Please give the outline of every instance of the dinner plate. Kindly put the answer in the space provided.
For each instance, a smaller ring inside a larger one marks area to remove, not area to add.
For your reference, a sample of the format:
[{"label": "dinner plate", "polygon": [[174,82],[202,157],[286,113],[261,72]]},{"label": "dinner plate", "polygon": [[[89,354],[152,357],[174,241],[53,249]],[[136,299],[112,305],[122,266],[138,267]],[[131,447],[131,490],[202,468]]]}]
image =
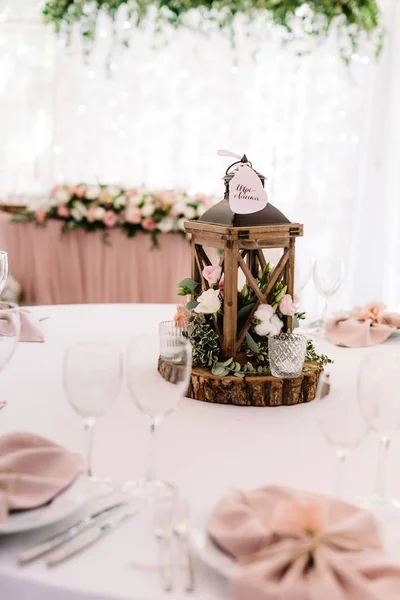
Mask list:
[{"label": "dinner plate", "polygon": [[209,536],[207,530],[208,522],[211,514],[211,510],[207,510],[192,517],[191,521],[190,538],[189,538],[192,551],[209,567],[223,576],[229,578],[233,569],[237,566],[235,560],[216,546]]},{"label": "dinner plate", "polygon": [[83,480],[78,478],[74,483],[61,493],[53,500],[45,506],[35,509],[27,510],[11,513],[5,522],[0,525],[0,535],[5,535],[28,531],[51,525],[71,516],[82,508],[88,499]]}]

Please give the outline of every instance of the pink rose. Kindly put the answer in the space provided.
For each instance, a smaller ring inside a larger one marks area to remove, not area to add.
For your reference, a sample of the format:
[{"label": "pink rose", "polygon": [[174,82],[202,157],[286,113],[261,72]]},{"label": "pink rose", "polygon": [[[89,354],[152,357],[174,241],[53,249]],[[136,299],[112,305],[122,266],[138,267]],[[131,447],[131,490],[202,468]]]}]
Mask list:
[{"label": "pink rose", "polygon": [[36,211],[35,215],[36,221],[37,223],[42,224],[45,222],[46,218],[46,212],[41,210],[37,211]]},{"label": "pink rose", "polygon": [[129,223],[135,224],[139,224],[141,221],[141,211],[139,208],[133,207],[129,207],[125,212],[125,221]]},{"label": "pink rose", "polygon": [[206,267],[205,267],[202,272],[203,276],[210,285],[213,285],[217,283],[221,277],[222,269],[220,266],[215,266],[211,265]]},{"label": "pink rose", "polygon": [[213,201],[209,197],[204,194],[196,194],[195,198],[198,202],[202,203],[205,207],[210,208],[212,205],[213,207]]},{"label": "pink rose", "polygon": [[188,325],[189,321],[190,313],[186,307],[185,305],[179,304],[181,305],[177,305],[177,310],[174,316],[174,321],[176,326],[179,327],[185,327]]},{"label": "pink rose", "polygon": [[224,274],[222,274],[222,276],[220,280],[219,281],[219,289],[222,296],[223,298],[224,294]]},{"label": "pink rose", "polygon": [[154,219],[150,217],[146,217],[148,218],[143,219],[142,224],[143,229],[147,230],[148,231],[153,231],[156,227],[156,223]]},{"label": "pink rose", "polygon": [[103,220],[103,222],[106,226],[110,228],[114,227],[117,224],[118,220],[118,216],[111,210],[107,210],[104,215]]},{"label": "pink rose", "polygon": [[91,204],[88,210],[86,218],[89,223],[93,223],[96,219],[96,215],[95,214],[96,210],[96,206],[95,204]]},{"label": "pink rose", "polygon": [[355,307],[353,310],[352,316],[361,321],[365,321],[370,320],[374,323],[381,323],[383,319],[384,314],[387,308],[385,304],[381,302],[374,301],[369,303],[363,307]]},{"label": "pink rose", "polygon": [[66,205],[62,204],[57,207],[57,212],[58,216],[63,218],[67,218],[70,216],[70,212]]},{"label": "pink rose", "polygon": [[174,194],[170,191],[162,191],[155,194],[155,203],[158,208],[165,208],[172,205],[174,201]]},{"label": "pink rose", "polygon": [[50,194],[50,196],[53,197],[55,197],[56,194],[60,187],[61,186],[55,186],[51,189]]},{"label": "pink rose", "polygon": [[81,186],[79,185],[77,186],[72,186],[74,187],[70,189],[70,194],[74,193],[77,197],[81,198],[85,197],[85,190],[86,192],[85,186]]},{"label": "pink rose", "polygon": [[290,316],[294,316],[296,309],[295,305],[290,294],[285,294],[282,298],[279,304],[279,311],[280,311],[282,315]]},{"label": "pink rose", "polygon": [[125,196],[129,198],[138,195],[138,190],[137,188],[133,188],[125,191]]}]

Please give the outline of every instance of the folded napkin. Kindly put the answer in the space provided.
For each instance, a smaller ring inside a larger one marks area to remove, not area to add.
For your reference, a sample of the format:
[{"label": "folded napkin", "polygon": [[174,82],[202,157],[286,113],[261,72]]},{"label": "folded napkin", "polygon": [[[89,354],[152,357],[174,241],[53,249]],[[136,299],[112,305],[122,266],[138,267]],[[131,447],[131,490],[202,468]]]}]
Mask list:
[{"label": "folded napkin", "polygon": [[[21,326],[20,337],[20,341],[27,342],[44,342],[44,336],[37,318],[34,314],[27,309],[19,308]],[[8,336],[9,335],[14,335],[14,328],[10,320],[12,317],[6,312],[0,311],[0,335]]]},{"label": "folded napkin", "polygon": [[347,347],[363,347],[376,345],[382,343],[388,339],[393,332],[400,327],[400,314],[396,313],[385,313],[386,306],[382,303],[378,302],[372,302],[363,307],[355,307],[351,313],[330,319],[325,322],[325,333],[328,340],[335,345]]},{"label": "folded napkin", "polygon": [[397,600],[400,596],[400,567],[392,565],[385,560],[376,522],[369,513],[339,500],[277,486],[267,486],[250,492],[232,491],[218,503],[209,521],[208,532],[214,542],[224,551],[236,559],[237,565],[232,572],[232,588],[234,600]]},{"label": "folded napkin", "polygon": [[6,520],[9,511],[16,510],[32,509],[43,505],[51,500],[70,485],[82,470],[83,462],[80,455],[72,453],[52,442],[35,434],[26,432],[17,432],[0,436],[0,523]]}]

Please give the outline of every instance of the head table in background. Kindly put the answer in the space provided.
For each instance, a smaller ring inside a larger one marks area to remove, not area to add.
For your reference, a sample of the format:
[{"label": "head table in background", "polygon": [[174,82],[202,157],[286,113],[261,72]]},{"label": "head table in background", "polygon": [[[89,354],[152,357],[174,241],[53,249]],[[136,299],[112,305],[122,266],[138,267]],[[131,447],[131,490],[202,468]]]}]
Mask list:
[{"label": "head table in background", "polygon": [[[317,425],[318,403],[270,408],[226,406],[185,399],[176,413],[168,417],[158,431],[158,474],[175,484],[190,501],[193,517],[205,514],[228,489],[235,488],[248,489],[270,482],[323,493],[332,493],[336,460],[333,449],[324,440]],[[68,404],[62,387],[62,363],[65,350],[72,342],[102,338],[116,344],[124,351],[131,335],[157,332],[159,321],[171,318],[175,308],[171,305],[125,305],[39,306],[33,309],[39,318],[50,317],[43,324],[46,341],[42,344],[20,343],[13,359],[1,375],[1,398],[9,402],[0,415],[1,432],[20,430],[33,431],[77,451],[83,451],[82,422]],[[154,573],[144,573],[132,568],[131,561],[146,552],[147,537],[142,533],[140,518],[135,518],[90,549],[55,568],[49,569],[40,561],[21,569],[16,563],[16,553],[43,538],[43,531],[8,538],[0,537],[0,596],[8,600],[157,600],[161,597],[158,578]],[[145,467],[149,427],[130,399],[124,382],[120,396],[109,414],[99,422],[94,445],[94,470],[96,474],[112,476],[117,484],[142,475]],[[350,456],[347,489],[349,495],[369,493],[374,485],[378,441],[371,433]],[[360,361],[372,350],[338,348],[318,338],[318,350],[330,355],[336,362],[330,368],[331,374],[350,386],[354,383]],[[197,588],[192,597],[196,600],[215,600],[229,597],[225,581],[196,561]],[[400,495],[400,480],[397,475],[400,452],[399,441],[395,439],[388,473],[389,493]],[[168,596],[173,600],[188,598],[178,587]],[[395,337],[380,348],[384,351],[397,344]],[[358,402],[355,394],[351,401]]]},{"label": "head table in background", "polygon": [[182,234],[168,233],[159,233],[157,237],[159,248],[152,248],[151,236],[140,232],[133,238],[126,237],[119,229],[110,229],[109,234],[109,243],[105,245],[100,232],[89,232],[78,230],[61,233],[61,221],[49,220],[44,228],[32,223],[10,223],[10,213],[0,212],[0,248],[8,252],[10,272],[21,285],[26,303],[39,304],[57,304],[135,302],[159,303],[176,302],[175,282],[181,281],[190,271],[190,244]]}]

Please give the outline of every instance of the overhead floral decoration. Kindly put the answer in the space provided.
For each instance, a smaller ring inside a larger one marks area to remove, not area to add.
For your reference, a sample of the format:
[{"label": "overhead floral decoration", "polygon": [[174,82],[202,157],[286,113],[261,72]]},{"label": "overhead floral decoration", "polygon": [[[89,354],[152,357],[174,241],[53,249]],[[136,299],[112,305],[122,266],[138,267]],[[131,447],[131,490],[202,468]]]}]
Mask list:
[{"label": "overhead floral decoration", "polygon": [[338,29],[340,50],[344,59],[349,60],[351,54],[358,50],[361,41],[367,38],[375,37],[376,50],[378,54],[382,45],[383,30],[381,13],[376,0],[311,0],[306,3],[300,0],[90,0],[49,0],[44,4],[43,12],[46,22],[53,23],[58,33],[78,23],[84,38],[88,41],[95,41],[97,20],[100,13],[106,14],[115,22],[120,10],[124,11],[125,27],[122,40],[124,45],[129,46],[129,38],[127,30],[140,26],[147,17],[155,17],[155,28],[160,32],[165,24],[178,28],[188,24],[188,15],[195,12],[208,29],[210,24],[214,24],[218,28],[232,28],[238,15],[244,17],[250,22],[264,19],[284,28],[292,40],[293,32],[308,36],[328,36],[332,26]]},{"label": "overhead floral decoration", "polygon": [[49,220],[60,220],[64,232],[80,228],[89,232],[98,231],[103,232],[103,240],[107,243],[110,230],[118,227],[127,237],[132,237],[140,231],[150,235],[154,247],[157,247],[157,237],[159,233],[179,233],[184,235],[184,220],[199,218],[208,207],[212,205],[212,200],[203,194],[190,196],[184,192],[166,190],[158,191],[151,191],[144,187],[134,188],[124,188],[117,186],[76,184],[54,186],[48,196],[30,199],[24,212],[16,214],[11,218],[15,222],[33,222],[44,228]]}]

